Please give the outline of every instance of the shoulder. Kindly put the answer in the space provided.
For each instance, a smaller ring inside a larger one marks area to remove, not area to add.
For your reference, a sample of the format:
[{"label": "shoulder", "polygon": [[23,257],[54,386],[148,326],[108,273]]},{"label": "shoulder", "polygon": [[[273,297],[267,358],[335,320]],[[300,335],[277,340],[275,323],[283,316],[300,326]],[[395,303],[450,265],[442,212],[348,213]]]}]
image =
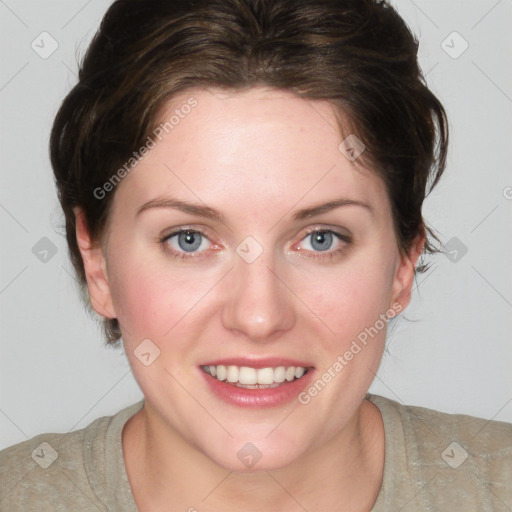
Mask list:
[{"label": "shoulder", "polygon": [[97,493],[94,480],[105,465],[106,439],[109,428],[114,420],[140,404],[136,404],[112,416],[107,416],[96,419],[85,428],[67,433],[49,433],[38,435],[30,439],[0,451],[0,511],[22,511],[107,510]]},{"label": "shoulder", "polygon": [[441,459],[450,467],[460,464],[468,460],[469,464],[477,466],[481,469],[496,469],[503,462],[510,464],[508,469],[512,471],[512,423],[490,420],[463,414],[450,414],[418,406],[402,405],[395,401],[394,405],[400,414],[404,427],[404,432],[411,440],[420,442],[419,446],[424,456],[432,450],[439,456],[438,448],[442,448]]},{"label": "shoulder", "polygon": [[384,421],[386,438],[386,448],[395,468],[399,468],[408,475],[402,481],[418,492],[418,500],[430,505],[437,503],[441,508],[465,504],[468,510],[478,510],[490,507],[494,510],[500,510],[504,503],[512,507],[512,424],[461,414],[450,414],[418,406],[405,405],[380,396],[370,395],[369,399],[380,409]]},{"label": "shoulder", "polygon": [[[108,422],[108,418],[100,418],[84,429],[64,434],[51,433],[38,435],[33,438],[10,447],[0,452],[0,481],[2,482],[0,500],[0,510],[51,510],[54,506],[56,511],[65,506],[77,503],[83,506],[91,493],[88,488],[85,468],[83,447],[88,433],[94,432],[101,435]],[[102,506],[98,503],[98,510],[104,510]],[[90,499],[95,502],[93,494]]]}]

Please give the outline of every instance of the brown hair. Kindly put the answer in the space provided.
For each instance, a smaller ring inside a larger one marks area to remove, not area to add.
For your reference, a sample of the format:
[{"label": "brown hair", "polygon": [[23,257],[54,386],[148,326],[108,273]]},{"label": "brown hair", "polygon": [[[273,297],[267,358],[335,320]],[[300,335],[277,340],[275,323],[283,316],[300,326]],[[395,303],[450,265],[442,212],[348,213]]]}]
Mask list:
[{"label": "brown hair", "polygon": [[[438,181],[445,167],[448,138],[448,125],[443,107],[427,86],[417,62],[418,42],[395,10],[384,1],[372,0],[117,0],[108,10],[80,66],[78,82],[64,100],[57,114],[51,134],[50,151],[60,202],[65,215],[66,233],[71,259],[90,310],[83,263],[77,244],[73,207],[82,207],[93,240],[102,241],[115,191],[100,199],[94,191],[103,186],[143,143],[154,129],[163,106],[175,94],[191,87],[212,87],[236,90],[261,85],[287,90],[307,99],[327,100],[350,121],[352,132],[365,144],[364,161],[384,180],[391,202],[399,248],[406,252],[415,238],[426,230],[430,237],[424,252],[435,252],[431,240],[436,237],[424,224],[421,209],[426,194]],[[104,318],[103,323],[107,343],[115,343],[121,336],[118,320]]]}]

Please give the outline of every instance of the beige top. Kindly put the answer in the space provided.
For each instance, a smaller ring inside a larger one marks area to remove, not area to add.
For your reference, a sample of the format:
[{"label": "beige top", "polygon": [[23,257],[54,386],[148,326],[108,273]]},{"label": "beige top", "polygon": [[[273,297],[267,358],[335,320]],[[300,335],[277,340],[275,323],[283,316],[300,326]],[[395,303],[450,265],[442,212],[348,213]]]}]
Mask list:
[{"label": "beige top", "polygon": [[[385,429],[385,462],[383,483],[372,512],[421,511],[508,512],[512,511],[512,424],[486,420],[465,415],[453,415],[418,407],[402,405],[395,401],[376,395],[369,395],[369,399],[378,407],[382,415]],[[124,423],[144,406],[142,400],[110,417],[99,418],[83,429],[63,434],[43,434],[0,451],[0,512],[114,511],[137,512],[124,465],[121,436]]]}]

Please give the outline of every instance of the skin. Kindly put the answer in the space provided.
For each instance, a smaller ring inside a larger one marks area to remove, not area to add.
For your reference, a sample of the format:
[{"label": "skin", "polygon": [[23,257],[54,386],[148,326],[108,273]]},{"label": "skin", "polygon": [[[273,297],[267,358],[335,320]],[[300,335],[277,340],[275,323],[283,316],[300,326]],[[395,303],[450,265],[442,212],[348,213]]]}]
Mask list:
[{"label": "skin", "polygon": [[[145,407],[128,422],[122,434],[126,467],[137,506],[143,511],[182,510],[324,510],[369,511],[381,487],[384,464],[384,432],[380,411],[364,397],[378,369],[385,344],[385,327],[305,406],[296,400],[283,406],[252,409],[235,407],[211,394],[197,366],[222,357],[281,356],[308,361],[319,377],[348,349],[357,335],[392,307],[404,310],[409,302],[415,265],[425,240],[419,236],[407,255],[398,250],[389,199],[380,177],[349,159],[337,148],[342,140],[331,104],[324,101],[306,101],[286,92],[259,87],[237,92],[190,89],[168,102],[162,120],[192,96],[199,102],[117,187],[107,236],[101,245],[91,240],[80,209],[76,209],[77,234],[93,305],[99,314],[120,320],[127,357],[145,398]],[[223,223],[168,208],[150,208],[137,216],[137,210],[149,200],[168,196],[218,209],[225,216]],[[206,237],[192,256],[180,248],[177,237],[162,243],[161,238],[182,227],[204,230]],[[343,197],[364,203],[370,206],[346,205],[301,221],[291,220],[295,211]],[[351,243],[334,238],[328,251],[315,250],[307,229],[331,229],[351,238]],[[235,250],[247,236],[252,236],[264,250],[254,262],[246,263]],[[149,339],[160,349],[160,356],[146,367],[133,354],[143,339]],[[236,456],[248,441],[256,445],[263,456],[250,470]],[[172,249],[189,259],[173,258]]]}]

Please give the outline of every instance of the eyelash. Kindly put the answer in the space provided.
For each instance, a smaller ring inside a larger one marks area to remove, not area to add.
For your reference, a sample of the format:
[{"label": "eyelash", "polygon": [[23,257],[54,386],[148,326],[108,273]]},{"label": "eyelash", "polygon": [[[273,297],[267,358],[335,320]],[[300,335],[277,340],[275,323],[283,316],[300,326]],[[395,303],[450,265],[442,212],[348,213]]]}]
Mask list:
[{"label": "eyelash", "polygon": [[336,258],[341,256],[346,253],[349,248],[353,243],[351,235],[339,233],[331,229],[325,228],[320,228],[316,227],[308,230],[301,236],[301,241],[306,238],[313,233],[330,233],[341,242],[344,244],[336,250],[315,252],[309,257],[322,261],[331,261]]},{"label": "eyelash", "polygon": [[160,239],[160,243],[164,246],[164,250],[170,254],[173,258],[182,260],[191,259],[201,259],[207,256],[201,256],[193,255],[194,253],[179,252],[169,247],[167,243],[171,238],[182,233],[199,234],[208,239],[207,235],[202,231],[198,229],[185,228],[181,228],[165,236]]},{"label": "eyelash", "polygon": [[[313,233],[329,233],[334,235],[340,241],[344,243],[342,247],[333,251],[324,251],[313,253],[312,259],[315,259],[324,261],[326,260],[331,261],[335,258],[340,256],[347,251],[352,244],[352,237],[346,234],[341,234],[331,229],[315,227],[309,230],[302,235],[301,241]],[[209,240],[207,235],[199,229],[181,228],[159,239],[160,244],[164,245],[164,250],[170,254],[174,258],[183,260],[192,259],[201,259],[208,256],[198,256],[193,253],[180,252],[169,248],[168,241],[172,238],[183,233],[199,234]]]}]

